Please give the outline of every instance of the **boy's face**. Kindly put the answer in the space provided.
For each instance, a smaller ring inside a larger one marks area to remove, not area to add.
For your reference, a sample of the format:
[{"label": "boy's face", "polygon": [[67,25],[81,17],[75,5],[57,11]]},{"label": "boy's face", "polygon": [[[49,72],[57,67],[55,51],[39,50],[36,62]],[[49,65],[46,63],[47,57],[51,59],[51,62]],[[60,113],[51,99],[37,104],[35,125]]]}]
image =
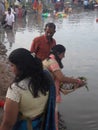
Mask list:
[{"label": "boy's face", "polygon": [[53,28],[49,28],[48,25],[45,29],[45,34],[48,40],[50,40],[53,36],[55,32],[55,29]]}]

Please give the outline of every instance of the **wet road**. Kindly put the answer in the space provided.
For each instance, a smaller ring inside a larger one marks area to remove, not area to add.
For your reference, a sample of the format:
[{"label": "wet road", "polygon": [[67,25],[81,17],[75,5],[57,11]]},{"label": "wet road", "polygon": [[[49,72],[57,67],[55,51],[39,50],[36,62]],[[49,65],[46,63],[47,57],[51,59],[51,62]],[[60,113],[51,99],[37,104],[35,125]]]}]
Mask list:
[{"label": "wet road", "polygon": [[65,57],[63,61],[64,67],[63,72],[68,76],[75,76],[73,77],[83,76],[87,78],[88,85],[89,89],[89,91],[88,92],[85,88],[81,88],[74,92],[65,96],[63,94],[62,97],[62,102],[59,107],[60,111],[60,112],[63,116],[67,130],[98,130],[98,76],[98,42],[98,22],[97,24],[96,20],[98,17],[98,10],[92,11],[87,11],[82,10],[82,11],[78,9],[68,16],[69,17],[63,18],[55,18],[51,17],[45,18],[38,16],[33,15],[31,14],[29,15],[24,19],[19,18],[16,23],[14,31],[6,31],[2,30],[0,33],[0,37],[1,41],[6,47],[8,51],[7,54],[9,54],[12,50],[17,48],[20,47],[24,47],[28,49],[30,49],[30,48],[33,38],[44,33],[43,30],[44,26],[47,22],[51,21],[55,23],[57,27],[54,37],[58,43],[65,45],[66,49],[67,49]]}]

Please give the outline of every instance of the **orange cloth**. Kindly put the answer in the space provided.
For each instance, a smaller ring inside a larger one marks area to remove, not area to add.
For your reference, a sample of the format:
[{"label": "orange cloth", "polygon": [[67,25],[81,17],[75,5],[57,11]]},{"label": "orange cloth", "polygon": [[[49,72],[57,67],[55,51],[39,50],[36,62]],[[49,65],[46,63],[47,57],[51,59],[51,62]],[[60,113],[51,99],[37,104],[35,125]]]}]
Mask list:
[{"label": "orange cloth", "polygon": [[42,3],[39,3],[38,8],[38,12],[41,13],[42,13],[43,6]]},{"label": "orange cloth", "polygon": [[33,40],[30,51],[33,53],[34,52],[38,58],[41,58],[39,59],[43,60],[48,57],[49,54],[52,47],[56,45],[56,43],[55,39],[52,38],[52,41],[50,42],[46,39],[45,35],[43,35],[38,37],[37,37]]}]

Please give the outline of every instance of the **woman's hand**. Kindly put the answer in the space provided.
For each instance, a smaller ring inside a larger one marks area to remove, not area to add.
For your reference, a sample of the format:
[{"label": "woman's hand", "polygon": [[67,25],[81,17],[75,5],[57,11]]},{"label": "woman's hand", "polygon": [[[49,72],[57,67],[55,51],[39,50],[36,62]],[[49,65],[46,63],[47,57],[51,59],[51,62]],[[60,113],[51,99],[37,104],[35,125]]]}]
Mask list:
[{"label": "woman's hand", "polygon": [[78,78],[77,81],[78,88],[79,87],[81,87],[85,85],[86,83],[86,81],[84,80],[82,80]]}]

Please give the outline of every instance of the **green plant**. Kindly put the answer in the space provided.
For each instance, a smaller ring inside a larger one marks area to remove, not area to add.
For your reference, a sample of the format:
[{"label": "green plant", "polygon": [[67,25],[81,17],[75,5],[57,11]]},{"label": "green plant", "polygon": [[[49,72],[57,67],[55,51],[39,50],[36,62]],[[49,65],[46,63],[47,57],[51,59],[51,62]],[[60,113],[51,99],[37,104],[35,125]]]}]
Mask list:
[{"label": "green plant", "polygon": [[85,85],[84,85],[87,90],[88,92],[89,90],[89,89],[87,85],[87,78],[85,77],[78,77],[78,79],[85,81]]}]

